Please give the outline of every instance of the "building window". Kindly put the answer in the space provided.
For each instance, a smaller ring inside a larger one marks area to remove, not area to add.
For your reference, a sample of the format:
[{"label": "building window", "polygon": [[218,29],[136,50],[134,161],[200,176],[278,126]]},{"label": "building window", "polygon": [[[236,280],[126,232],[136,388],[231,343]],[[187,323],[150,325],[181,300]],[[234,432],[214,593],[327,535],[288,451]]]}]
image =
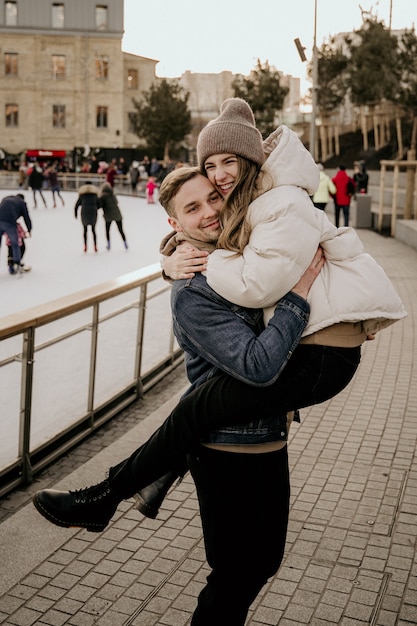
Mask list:
[{"label": "building window", "polygon": [[97,30],[107,30],[107,10],[108,12],[107,6],[103,5],[96,5],[95,12],[95,18],[96,26]]},{"label": "building window", "polygon": [[66,73],[66,57],[63,55],[52,55],[52,72],[54,80],[61,80],[65,79]]},{"label": "building window", "polygon": [[128,112],[128,133],[132,133],[135,134],[136,132],[138,117],[138,113],[136,112]]},{"label": "building window", "polygon": [[19,108],[17,104],[10,103],[5,105],[5,123],[6,127],[18,127]]},{"label": "building window", "polygon": [[5,4],[5,25],[8,26],[16,26],[17,24],[17,2],[15,1],[6,1]]},{"label": "building window", "polygon": [[4,60],[5,76],[18,76],[18,53],[7,53],[7,51],[4,55]]},{"label": "building window", "polygon": [[127,88],[129,89],[133,89],[137,90],[138,88],[138,71],[134,69],[128,69],[128,77]]},{"label": "building window", "polygon": [[101,56],[97,58],[96,59],[96,78],[99,80],[107,80],[109,76],[109,60],[107,56]]},{"label": "building window", "polygon": [[53,105],[52,118],[52,124],[54,128],[66,128],[66,109],[65,105]]},{"label": "building window", "polygon": [[96,109],[96,127],[99,128],[107,128],[108,126],[108,107],[102,106],[98,106]]},{"label": "building window", "polygon": [[60,3],[53,3],[52,6],[52,28],[55,28],[60,29],[64,28],[64,4]]}]

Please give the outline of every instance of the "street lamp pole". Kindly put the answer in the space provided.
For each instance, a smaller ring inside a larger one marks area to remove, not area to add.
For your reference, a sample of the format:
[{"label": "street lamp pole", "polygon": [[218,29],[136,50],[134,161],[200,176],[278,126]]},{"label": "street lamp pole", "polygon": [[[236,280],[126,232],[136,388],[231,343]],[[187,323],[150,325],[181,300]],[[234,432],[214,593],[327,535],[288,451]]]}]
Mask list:
[{"label": "street lamp pole", "polygon": [[313,61],[312,84],[312,105],[310,125],[310,152],[315,159],[316,133],[316,119],[317,101],[318,79],[318,69],[317,46],[317,0],[314,0],[314,27],[313,50]]}]

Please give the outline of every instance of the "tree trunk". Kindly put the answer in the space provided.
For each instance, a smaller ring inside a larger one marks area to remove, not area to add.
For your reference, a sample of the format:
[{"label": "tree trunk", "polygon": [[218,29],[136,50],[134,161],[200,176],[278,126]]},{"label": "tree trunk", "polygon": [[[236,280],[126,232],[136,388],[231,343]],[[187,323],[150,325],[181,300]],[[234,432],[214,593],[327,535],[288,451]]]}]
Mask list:
[{"label": "tree trunk", "polygon": [[366,114],[361,106],[361,114],[360,112],[361,118],[361,126],[363,138],[363,148],[366,153],[368,150],[368,138],[367,125]]},{"label": "tree trunk", "polygon": [[166,163],[169,161],[170,157],[169,149],[170,145],[168,140],[165,144],[164,149],[164,162]]}]

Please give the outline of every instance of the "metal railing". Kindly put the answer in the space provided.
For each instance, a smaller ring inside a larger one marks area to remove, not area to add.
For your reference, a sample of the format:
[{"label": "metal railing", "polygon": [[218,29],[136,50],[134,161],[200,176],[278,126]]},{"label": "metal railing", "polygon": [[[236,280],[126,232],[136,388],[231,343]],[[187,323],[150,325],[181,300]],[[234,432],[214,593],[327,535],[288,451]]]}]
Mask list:
[{"label": "metal railing", "polygon": [[[59,181],[62,191],[76,191],[89,180],[95,185],[100,188],[102,184],[106,182],[106,174],[99,174],[79,172],[63,172],[59,174]],[[19,189],[19,173],[15,171],[0,170],[0,189]],[[114,189],[116,193],[127,194],[131,194],[131,185],[129,175],[120,175],[115,176],[115,184]],[[145,195],[147,179],[139,178],[136,191],[137,195]],[[28,190],[28,178],[23,185],[24,190]],[[45,181],[45,189],[48,189],[47,181]]]},{"label": "metal railing", "polygon": [[382,231],[386,201],[385,196],[387,188],[388,172],[392,169],[392,188],[390,212],[391,217],[390,232],[391,236],[395,237],[397,218],[399,214],[406,219],[417,219],[417,161],[411,159],[407,160],[381,160],[380,187],[378,209],[378,221],[377,228],[380,233]]},{"label": "metal railing", "polygon": [[160,264],[154,264],[99,285],[31,309],[0,318],[0,390],[2,418],[0,422],[0,497],[21,484],[30,483],[36,473],[93,432],[138,398],[182,361],[183,355],[173,336],[170,305],[170,285],[161,279]]}]

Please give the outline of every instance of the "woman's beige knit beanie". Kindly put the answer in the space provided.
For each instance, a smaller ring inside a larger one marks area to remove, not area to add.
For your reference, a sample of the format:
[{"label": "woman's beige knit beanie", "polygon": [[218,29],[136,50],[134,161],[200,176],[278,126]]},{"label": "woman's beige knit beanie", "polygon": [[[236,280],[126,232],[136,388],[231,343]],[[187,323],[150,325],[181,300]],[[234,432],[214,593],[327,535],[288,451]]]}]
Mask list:
[{"label": "woman's beige knit beanie", "polygon": [[205,126],[200,133],[197,142],[197,156],[199,165],[203,166],[207,158],[212,155],[226,153],[235,154],[262,165],[265,159],[262,135],[256,127],[253,111],[244,99],[236,98],[229,98],[221,104],[220,115]]}]

